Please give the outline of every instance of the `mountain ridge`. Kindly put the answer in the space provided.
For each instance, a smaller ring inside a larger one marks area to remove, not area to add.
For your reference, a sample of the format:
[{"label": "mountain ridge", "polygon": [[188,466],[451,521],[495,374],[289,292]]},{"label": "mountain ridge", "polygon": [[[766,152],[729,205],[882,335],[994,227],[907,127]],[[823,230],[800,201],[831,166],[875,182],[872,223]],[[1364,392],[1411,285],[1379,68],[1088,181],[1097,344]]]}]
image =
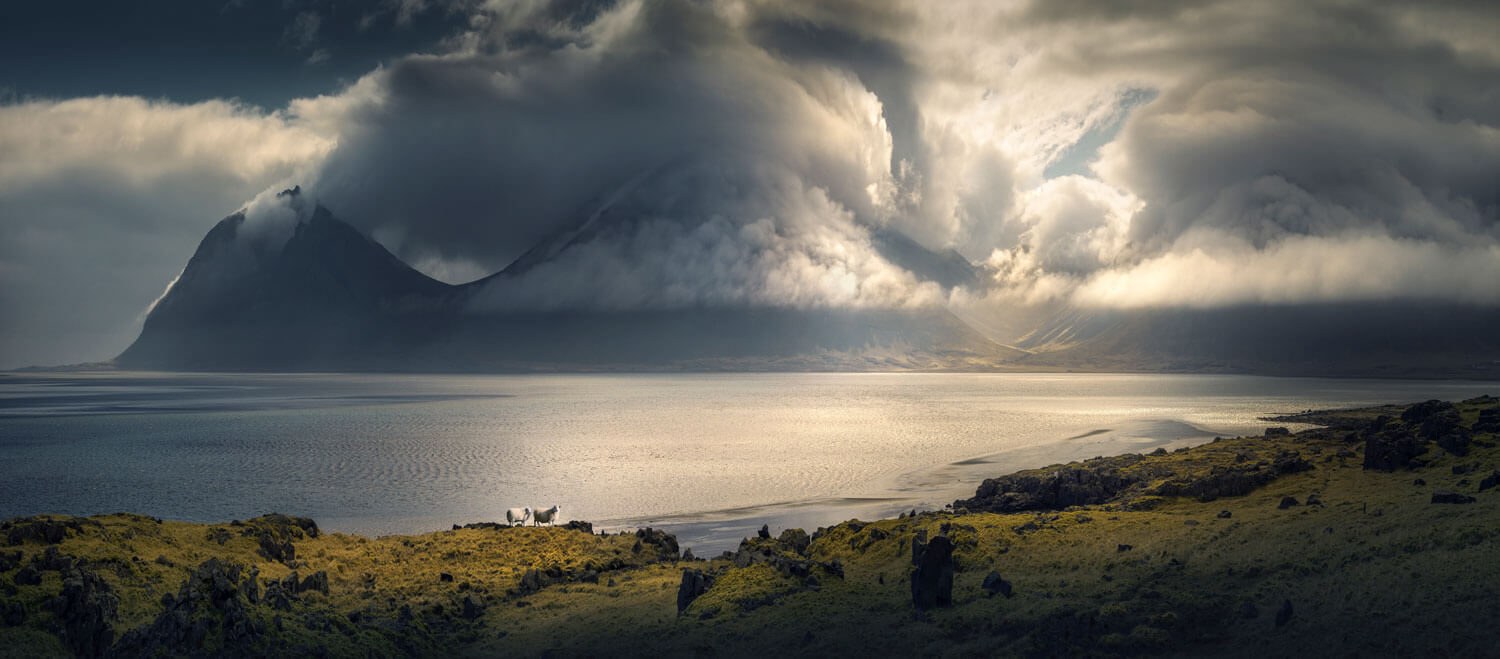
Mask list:
[{"label": "mountain ridge", "polygon": [[[467,303],[492,280],[524,271],[528,263],[546,261],[544,243],[501,272],[466,284],[446,284],[420,273],[325,208],[317,205],[280,245],[247,229],[243,211],[223,219],[210,230],[182,273],[147,316],[140,337],[114,361],[119,367],[157,370],[320,370],[465,372],[565,370],[931,370],[972,369],[1013,358],[1019,352],[996,346],[943,309],[826,309],[698,307],[647,311],[474,312]],[[564,248],[581,233],[569,231],[559,236]]]}]

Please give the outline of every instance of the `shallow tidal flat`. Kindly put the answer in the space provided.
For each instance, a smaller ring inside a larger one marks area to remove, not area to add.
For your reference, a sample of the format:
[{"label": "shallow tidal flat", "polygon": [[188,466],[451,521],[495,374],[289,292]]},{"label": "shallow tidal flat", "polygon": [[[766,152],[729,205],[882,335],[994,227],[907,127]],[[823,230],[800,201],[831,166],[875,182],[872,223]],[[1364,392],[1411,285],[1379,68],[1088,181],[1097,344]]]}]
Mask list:
[{"label": "shallow tidal flat", "polygon": [[0,526],[1,653],[20,656],[185,653],[199,648],[214,654],[677,656],[722,655],[1130,655],[1134,654],[1492,656],[1500,636],[1493,604],[1500,589],[1500,401],[1487,397],[1450,405],[1429,404],[1298,415],[1288,420],[1322,425],[1306,431],[1224,439],[1194,447],[1070,463],[989,480],[950,510],[872,521],[849,521],[810,532],[774,528],[709,561],[681,555],[675,538],[654,530],[598,535],[587,526],[508,528],[493,525],[381,538],[321,532],[311,520],[274,516],[217,524],[190,524],[125,514],[80,518],[45,516],[10,520]]}]

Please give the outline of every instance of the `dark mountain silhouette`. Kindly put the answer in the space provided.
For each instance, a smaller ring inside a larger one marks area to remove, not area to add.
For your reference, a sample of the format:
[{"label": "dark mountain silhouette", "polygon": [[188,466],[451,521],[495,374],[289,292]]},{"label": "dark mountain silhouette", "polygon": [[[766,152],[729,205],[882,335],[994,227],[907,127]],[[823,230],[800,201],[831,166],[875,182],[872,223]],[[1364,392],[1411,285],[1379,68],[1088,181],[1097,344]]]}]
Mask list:
[{"label": "dark mountain silhouette", "polygon": [[[243,212],[224,219],[208,233],[176,282],[148,314],[140,338],[115,360],[119,367],[175,370],[505,371],[522,370],[680,369],[703,370],[803,369],[856,370],[980,368],[1021,354],[986,340],[945,310],[872,310],[761,308],[708,308],[623,312],[480,313],[465,304],[489,280],[523,272],[588,233],[588,223],[546,241],[500,273],[472,284],[448,285],[421,274],[321,206],[283,238],[247,224]],[[905,262],[963,277],[964,269],[947,256],[919,252],[916,243],[895,241]]]},{"label": "dark mountain silhouette", "polygon": [[1401,301],[1397,302],[1356,302],[1210,309],[1092,310],[1064,309],[1014,344],[1033,353],[1016,361],[1019,366],[1098,370],[1255,373],[1283,375],[1386,377],[1500,377],[1500,309],[1446,303]]}]

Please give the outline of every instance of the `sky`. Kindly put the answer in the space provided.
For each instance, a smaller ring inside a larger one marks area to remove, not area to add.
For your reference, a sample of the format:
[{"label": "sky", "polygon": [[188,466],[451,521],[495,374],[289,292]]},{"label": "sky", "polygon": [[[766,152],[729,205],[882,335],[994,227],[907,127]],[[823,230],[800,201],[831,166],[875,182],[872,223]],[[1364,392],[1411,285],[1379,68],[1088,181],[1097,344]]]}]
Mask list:
[{"label": "sky", "polygon": [[[1141,1],[446,0],[166,2],[8,3],[0,9],[0,368],[109,359],[134,340],[143,317],[215,222],[243,207],[255,218],[275,215],[276,191],[294,186],[425,273],[455,284],[496,272],[541,243],[555,245],[548,260],[488,287],[475,311],[736,306],[900,308],[935,305],[999,316],[1037,308],[1170,309],[1405,301],[1500,306],[1500,39],[1500,8],[1490,2]],[[892,231],[937,251],[954,250],[981,268],[979,283],[952,288],[901,268],[878,245]],[[617,218],[582,241],[558,244],[555,237],[597,217]]]}]

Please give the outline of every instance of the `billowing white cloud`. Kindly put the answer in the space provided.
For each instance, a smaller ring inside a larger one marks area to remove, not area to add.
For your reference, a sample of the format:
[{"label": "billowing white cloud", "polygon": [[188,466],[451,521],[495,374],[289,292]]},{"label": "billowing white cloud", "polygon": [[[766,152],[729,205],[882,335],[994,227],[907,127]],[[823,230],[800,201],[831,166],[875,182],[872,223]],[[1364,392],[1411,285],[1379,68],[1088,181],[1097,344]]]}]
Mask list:
[{"label": "billowing white cloud", "polygon": [[268,187],[301,177],[333,144],[331,139],[295,126],[286,116],[218,101],[186,105],[117,97],[94,97],[58,101],[36,100],[0,106],[0,310],[0,368],[112,358],[135,338],[143,312],[183,266],[199,240],[213,223]]},{"label": "billowing white cloud", "polygon": [[1228,239],[1216,245],[1181,248],[1120,268],[1101,271],[1088,278],[1077,290],[1073,298],[1083,305],[1120,308],[1214,307],[1244,305],[1282,305],[1338,302],[1443,300],[1491,307],[1500,303],[1500,244],[1460,246],[1384,236],[1296,236],[1260,250],[1238,239]]}]

